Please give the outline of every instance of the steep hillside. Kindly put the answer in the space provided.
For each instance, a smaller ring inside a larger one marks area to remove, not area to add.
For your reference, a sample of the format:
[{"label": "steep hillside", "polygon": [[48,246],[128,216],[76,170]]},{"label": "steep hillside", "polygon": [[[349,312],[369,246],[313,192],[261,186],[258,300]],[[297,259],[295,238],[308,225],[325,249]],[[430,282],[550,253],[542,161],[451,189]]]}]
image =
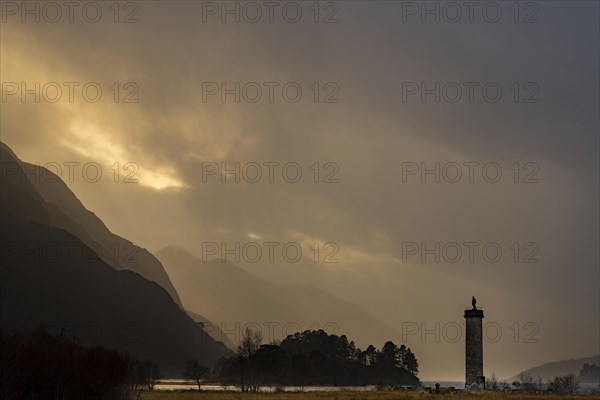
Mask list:
[{"label": "steep hillside", "polygon": [[221,356],[229,354],[229,350],[221,343],[214,340],[175,303],[172,297],[161,285],[129,270],[116,270],[101,258],[77,236],[67,230],[56,226],[56,208],[48,205],[18,165],[14,174],[5,168],[15,168],[11,153],[2,149],[2,177],[0,185],[0,215],[2,223],[0,230],[0,330],[32,330],[43,324],[52,333],[66,335],[86,345],[100,345],[125,351],[137,358],[155,360],[168,375],[178,376],[188,358],[196,358],[208,365],[214,364]]},{"label": "steep hillside", "polygon": [[[47,224],[64,229],[74,234],[93,249],[98,249],[97,253],[104,262],[118,270],[126,269],[138,273],[148,279],[156,282],[168,291],[173,299],[180,305],[181,301],[162,265],[151,253],[128,240],[112,233],[97,216],[86,208],[60,178],[50,171],[40,166],[21,161],[5,144],[0,144],[4,165],[5,175],[21,185],[32,187],[40,196],[49,218],[45,220]],[[26,184],[23,178],[12,172],[19,167],[25,172]]]}]

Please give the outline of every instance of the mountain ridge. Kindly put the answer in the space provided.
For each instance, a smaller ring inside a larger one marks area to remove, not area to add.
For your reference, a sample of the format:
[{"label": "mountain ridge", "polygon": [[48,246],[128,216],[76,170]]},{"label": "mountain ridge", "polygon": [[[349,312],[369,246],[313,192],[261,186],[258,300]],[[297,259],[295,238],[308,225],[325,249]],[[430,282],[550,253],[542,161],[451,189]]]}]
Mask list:
[{"label": "mountain ridge", "polygon": [[[100,258],[117,270],[128,269],[138,273],[145,277],[158,283],[169,292],[175,302],[181,304],[179,296],[160,262],[147,250],[122,237],[111,232],[101,219],[94,213],[86,208],[59,176],[44,167],[23,161],[4,143],[0,142],[0,147],[12,157],[12,161],[20,165],[22,173],[26,174],[28,182],[33,186],[45,203],[52,221],[46,221],[71,232],[88,243],[98,247]],[[36,177],[32,180],[27,176],[32,174]],[[109,250],[116,245],[116,251]],[[130,257],[133,252],[135,259]]]},{"label": "mountain ridge", "polygon": [[141,360],[150,359],[159,364],[165,373],[179,377],[186,359],[195,358],[208,365],[214,365],[218,359],[232,353],[221,343],[216,341],[175,302],[171,294],[159,283],[129,269],[118,270],[106,262],[78,236],[62,226],[69,226],[69,221],[56,221],[66,215],[45,201],[6,146],[1,146],[0,153],[2,176],[0,183],[0,215],[2,219],[0,226],[0,328],[4,331],[30,331],[41,326],[50,327],[53,334],[63,334],[86,345],[93,346],[99,345],[128,353]]},{"label": "mountain ridge", "polygon": [[538,375],[551,379],[556,376],[569,374],[572,373],[578,376],[581,369],[585,363],[600,365],[600,355],[571,359],[553,361],[538,365],[539,366],[532,367],[521,372],[508,379],[510,381],[518,380],[520,374],[529,374],[535,377]]},{"label": "mountain ridge", "polygon": [[[257,324],[264,329],[273,330],[264,335],[266,340],[281,340],[294,330],[317,329],[326,329],[329,333],[344,334],[356,340],[357,344],[366,347],[369,343],[379,346],[388,340],[398,341],[400,334],[358,306],[311,286],[290,284],[278,284],[266,281],[252,274],[235,264],[218,260],[203,262],[180,246],[167,246],[155,252],[155,256],[161,261],[187,307],[190,311],[200,313],[218,325],[223,332],[234,331],[238,336],[243,324]],[[235,299],[227,294],[232,292],[236,293]]]}]

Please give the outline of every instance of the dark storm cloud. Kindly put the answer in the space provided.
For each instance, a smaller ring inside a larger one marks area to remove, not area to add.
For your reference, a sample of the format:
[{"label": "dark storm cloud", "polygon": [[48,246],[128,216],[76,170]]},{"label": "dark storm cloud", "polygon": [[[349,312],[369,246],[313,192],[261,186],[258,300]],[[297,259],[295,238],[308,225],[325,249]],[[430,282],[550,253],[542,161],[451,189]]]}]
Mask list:
[{"label": "dark storm cloud", "polygon": [[[309,282],[360,304],[401,331],[405,321],[444,321],[460,314],[463,301],[477,291],[496,317],[507,323],[535,319],[545,329],[542,344],[522,348],[509,341],[491,347],[490,366],[503,374],[557,357],[587,355],[598,352],[598,208],[598,3],[588,2],[540,2],[539,23],[515,24],[506,10],[501,22],[422,23],[412,18],[402,23],[402,4],[389,2],[340,2],[339,24],[314,24],[309,18],[297,23],[202,23],[202,4],[191,2],[140,2],[139,24],[98,23],[24,24],[10,20],[2,27],[2,81],[61,81],[136,82],[140,88],[138,104],[109,103],[3,104],[2,139],[29,161],[124,158],[182,188],[151,189],[153,181],[133,186],[76,182],[71,186],[88,207],[97,212],[113,230],[153,249],[176,242],[198,254],[204,241],[249,241],[252,234],[265,240],[338,242],[340,264],[260,264],[246,267],[272,280]],[[537,242],[543,262],[529,265],[507,261],[448,264],[422,263],[415,257],[402,264],[402,242],[461,242],[474,240],[501,242],[507,255],[511,242]],[[500,182],[420,184],[416,175],[403,184],[401,170],[403,162],[496,162],[502,166],[505,178]],[[305,168],[302,182],[220,184],[216,176],[203,184],[203,162],[297,162]],[[279,95],[275,103],[220,102],[217,95],[203,102],[202,81],[232,84],[236,82],[298,82],[305,90],[299,103],[284,102]],[[475,102],[421,102],[418,94],[402,100],[404,82],[447,83],[498,82],[504,94],[497,104],[483,101],[477,89]],[[538,184],[512,184],[511,164],[534,162],[540,167]],[[336,162],[339,184],[312,184],[310,164]],[[333,82],[339,86],[339,103],[313,103],[309,84]],[[512,102],[511,84],[518,82],[522,101],[526,82],[536,83],[538,103]],[[450,365],[436,366],[433,356],[423,355],[423,368],[431,376],[441,376]],[[551,351],[573,334],[581,339],[571,355]],[[456,345],[447,344],[439,350],[460,365]],[[428,353],[427,343],[412,344]]]}]

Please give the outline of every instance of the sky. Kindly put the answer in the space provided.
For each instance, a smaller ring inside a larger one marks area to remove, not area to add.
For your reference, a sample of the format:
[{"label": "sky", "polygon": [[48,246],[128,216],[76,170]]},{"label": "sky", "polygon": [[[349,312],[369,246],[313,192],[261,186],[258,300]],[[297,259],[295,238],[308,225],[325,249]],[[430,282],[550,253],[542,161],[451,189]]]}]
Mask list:
[{"label": "sky", "polygon": [[[599,200],[599,3],[592,1],[487,2],[469,7],[460,2],[341,1],[255,2],[138,1],[79,3],[72,9],[60,4],[3,2],[0,43],[2,92],[0,136],[24,161],[43,164],[62,177],[83,203],[117,233],[154,252],[167,245],[180,245],[200,258],[227,257],[266,281],[312,285],[360,306],[398,331],[397,343],[407,343],[419,357],[423,379],[463,379],[464,343],[452,333],[474,294],[486,314],[485,374],[509,377],[526,368],[548,361],[600,354]],[[267,256],[272,241],[273,259]]]}]

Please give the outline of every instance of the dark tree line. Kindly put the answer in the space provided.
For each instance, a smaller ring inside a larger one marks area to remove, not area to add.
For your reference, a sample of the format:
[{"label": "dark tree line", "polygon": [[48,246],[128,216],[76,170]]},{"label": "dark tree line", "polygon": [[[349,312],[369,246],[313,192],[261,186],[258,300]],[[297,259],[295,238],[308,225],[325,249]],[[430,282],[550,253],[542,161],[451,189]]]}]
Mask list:
[{"label": "dark tree line", "polygon": [[[527,393],[542,393],[546,391],[558,394],[571,394],[577,391],[579,387],[579,379],[573,374],[569,374],[556,376],[551,379],[547,379],[545,388],[543,375],[538,375],[534,378],[530,373],[521,373],[518,380],[512,383],[515,388],[516,386],[516,391]],[[492,385],[488,388],[491,390],[507,390],[509,389],[506,384],[498,386],[498,381],[495,380],[496,385]]]},{"label": "dark tree line", "polygon": [[216,369],[216,378],[224,384],[240,384],[243,391],[255,391],[262,385],[272,385],[276,386],[291,385],[303,386],[308,385],[363,385],[367,384],[418,385],[418,363],[416,357],[404,344],[399,347],[389,340],[379,351],[372,345],[363,351],[345,336],[329,335],[322,330],[301,332],[287,337],[281,343],[261,344],[260,334],[245,330],[236,356],[221,359]]},{"label": "dark tree line", "polygon": [[31,333],[15,333],[9,334],[0,332],[0,400],[45,400],[49,399],[70,400],[90,399],[103,400],[127,400],[140,397],[141,390],[152,389],[156,380],[160,378],[160,371],[157,365],[149,361],[140,362],[118,352],[100,347],[89,348],[81,346],[76,339],[69,339],[63,336],[51,336],[43,328]]},{"label": "dark tree line", "polygon": [[568,375],[557,376],[549,382],[549,391],[559,394],[571,394],[577,391],[579,387],[579,381],[574,374],[566,374]]}]

